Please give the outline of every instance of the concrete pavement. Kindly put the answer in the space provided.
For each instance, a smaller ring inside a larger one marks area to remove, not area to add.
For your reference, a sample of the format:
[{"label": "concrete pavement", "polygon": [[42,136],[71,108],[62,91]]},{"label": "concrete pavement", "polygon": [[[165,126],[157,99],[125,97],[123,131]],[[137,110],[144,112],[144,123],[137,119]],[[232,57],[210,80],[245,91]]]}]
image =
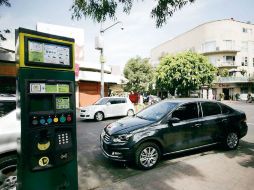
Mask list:
[{"label": "concrete pavement", "polygon": [[225,151],[219,148],[214,147],[206,149],[190,152],[183,154],[166,157],[160,162],[156,168],[148,171],[141,171],[130,165],[119,164],[106,160],[101,154],[98,142],[98,135],[103,127],[114,120],[106,120],[102,123],[88,122],[84,122],[79,125],[78,133],[79,137],[79,171],[80,189],[107,189],[105,190],[120,189],[129,190],[136,189],[148,189],[169,190],[173,189],[190,190],[240,190],[252,190],[254,186],[254,108],[253,104],[247,104],[244,102],[224,102],[237,109],[240,109],[246,112],[249,129],[247,136],[242,139],[238,149],[234,151]]}]

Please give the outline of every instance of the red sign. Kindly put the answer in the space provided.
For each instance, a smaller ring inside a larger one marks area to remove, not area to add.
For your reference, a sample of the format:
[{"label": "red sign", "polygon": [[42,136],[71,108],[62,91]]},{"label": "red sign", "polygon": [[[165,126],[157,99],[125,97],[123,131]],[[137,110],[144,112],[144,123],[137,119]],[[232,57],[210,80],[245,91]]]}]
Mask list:
[{"label": "red sign", "polygon": [[79,75],[79,64],[75,63],[75,77],[78,77]]}]

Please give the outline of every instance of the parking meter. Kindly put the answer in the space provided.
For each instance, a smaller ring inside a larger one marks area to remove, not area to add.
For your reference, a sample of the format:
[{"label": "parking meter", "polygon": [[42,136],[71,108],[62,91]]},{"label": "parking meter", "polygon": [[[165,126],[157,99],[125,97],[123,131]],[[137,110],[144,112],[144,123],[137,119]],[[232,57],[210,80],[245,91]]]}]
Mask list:
[{"label": "parking meter", "polygon": [[16,48],[17,50],[16,57],[18,69],[17,86],[17,95],[18,99],[17,106],[20,111],[21,125],[21,138],[18,150],[18,167],[17,176],[18,178],[17,189],[24,190],[64,190],[62,189],[74,190],[78,189],[77,164],[76,118],[75,98],[74,47],[74,40],[70,38],[62,37],[21,28],[16,31]]}]

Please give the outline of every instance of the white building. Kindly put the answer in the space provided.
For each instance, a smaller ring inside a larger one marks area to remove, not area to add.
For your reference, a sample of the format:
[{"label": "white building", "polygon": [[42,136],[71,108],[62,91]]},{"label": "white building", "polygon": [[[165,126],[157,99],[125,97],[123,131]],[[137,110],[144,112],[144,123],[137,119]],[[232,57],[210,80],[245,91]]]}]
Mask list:
[{"label": "white building", "polygon": [[220,69],[227,69],[229,72],[229,77],[218,77],[214,83],[212,91],[211,91],[218,100],[219,98],[219,94],[223,92],[225,96],[225,99],[233,98],[234,100],[236,94],[240,94],[241,99],[246,99],[248,93],[252,93],[254,96],[254,25],[249,22],[240,22],[233,19],[225,19],[223,20],[218,20],[202,24],[158,46],[151,50],[151,63],[156,66],[158,64],[161,57],[167,54],[173,54],[184,51],[192,51],[203,54],[209,59],[212,64]]}]

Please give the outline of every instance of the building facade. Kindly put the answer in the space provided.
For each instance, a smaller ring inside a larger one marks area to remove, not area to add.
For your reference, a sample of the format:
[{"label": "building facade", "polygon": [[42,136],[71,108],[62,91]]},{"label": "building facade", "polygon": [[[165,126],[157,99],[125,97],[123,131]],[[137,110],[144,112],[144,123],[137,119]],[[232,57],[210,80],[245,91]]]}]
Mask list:
[{"label": "building facade", "polygon": [[[85,42],[84,41],[84,30],[79,28],[68,27],[43,23],[37,23],[37,31],[58,35],[73,38],[75,39],[75,56],[76,96],[76,107],[80,107],[92,104],[100,98],[101,78],[101,65],[97,63],[90,64],[85,62],[84,49]],[[15,55],[15,51],[1,47],[0,48],[0,93],[6,94],[7,93],[12,94],[16,94],[16,75],[17,73],[16,68]],[[107,97],[116,85],[118,87],[127,80],[119,73],[113,73],[111,67],[105,64],[104,71],[104,93]]]},{"label": "building facade", "polygon": [[231,18],[231,19],[218,20],[202,24],[156,47],[151,50],[151,63],[155,66],[159,64],[160,58],[167,54],[174,54],[185,51],[193,51],[202,54],[208,58],[210,62],[220,70],[226,72],[226,74],[222,76],[218,76],[213,85],[212,89],[207,89],[202,93],[204,98],[212,97],[218,100],[223,92],[225,99],[234,99],[239,96],[243,100],[247,99],[247,94],[251,92],[254,97],[254,25],[249,22],[240,22]]}]

